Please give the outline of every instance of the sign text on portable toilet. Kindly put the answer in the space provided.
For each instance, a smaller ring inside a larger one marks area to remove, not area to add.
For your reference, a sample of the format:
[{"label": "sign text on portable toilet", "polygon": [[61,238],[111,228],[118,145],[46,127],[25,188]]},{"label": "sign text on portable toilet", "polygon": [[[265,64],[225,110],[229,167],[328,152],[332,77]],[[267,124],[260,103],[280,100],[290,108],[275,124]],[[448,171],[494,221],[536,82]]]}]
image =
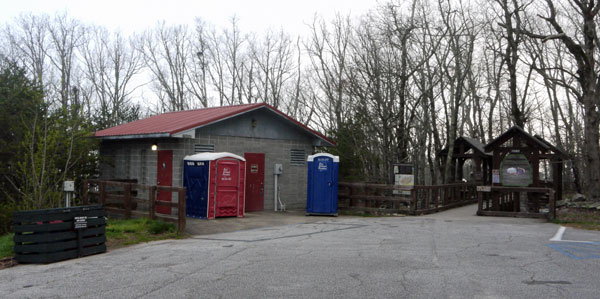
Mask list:
[{"label": "sign text on portable toilet", "polygon": [[224,181],[228,181],[232,180],[231,175],[231,170],[229,168],[225,167],[223,169],[222,176],[221,180]]},{"label": "sign text on portable toilet", "polygon": [[338,184],[339,157],[326,153],[318,153],[320,154],[310,155],[307,159],[307,202],[306,211],[307,215],[332,215],[337,216]]},{"label": "sign text on portable toilet", "polygon": [[326,171],[327,169],[327,164],[324,162],[319,162],[318,169],[320,171]]}]

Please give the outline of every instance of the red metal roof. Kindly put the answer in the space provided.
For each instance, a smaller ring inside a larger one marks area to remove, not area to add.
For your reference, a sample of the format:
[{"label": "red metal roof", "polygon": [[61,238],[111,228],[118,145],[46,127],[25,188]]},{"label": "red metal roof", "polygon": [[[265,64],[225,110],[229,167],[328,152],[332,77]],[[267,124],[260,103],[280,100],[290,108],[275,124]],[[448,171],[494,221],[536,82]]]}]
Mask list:
[{"label": "red metal roof", "polygon": [[333,145],[336,144],[334,142],[318,132],[313,130],[282,112],[265,103],[258,103],[254,104],[249,104],[207,108],[191,110],[172,112],[161,114],[95,132],[95,137],[132,136],[143,138],[149,135],[163,137],[168,137],[174,134],[220,121],[224,119],[264,107],[284,117],[296,125],[300,126],[305,130]]}]

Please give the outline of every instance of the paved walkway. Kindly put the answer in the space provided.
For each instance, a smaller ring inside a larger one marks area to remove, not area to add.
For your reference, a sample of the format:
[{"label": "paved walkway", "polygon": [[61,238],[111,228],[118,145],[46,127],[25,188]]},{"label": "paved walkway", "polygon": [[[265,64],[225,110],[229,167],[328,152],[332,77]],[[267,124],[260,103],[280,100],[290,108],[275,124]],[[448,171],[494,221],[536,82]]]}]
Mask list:
[{"label": "paved walkway", "polygon": [[303,218],[300,214],[293,223],[224,233],[194,236],[188,239],[159,241],[116,250],[103,254],[46,265],[24,265],[0,271],[0,298],[598,298],[600,289],[600,232],[566,229],[558,239],[586,242],[554,241],[560,226],[540,220],[473,216],[475,205],[431,215],[416,217],[326,217]]},{"label": "paved walkway", "polygon": [[[295,210],[280,212],[271,211],[247,212],[243,218],[231,217],[216,218],[211,220],[188,218],[186,220],[186,232],[192,235],[202,235],[231,232],[265,227],[269,227],[293,224],[310,223],[331,219],[336,217],[328,216],[305,216],[305,211]],[[338,218],[348,218],[345,215]]]}]

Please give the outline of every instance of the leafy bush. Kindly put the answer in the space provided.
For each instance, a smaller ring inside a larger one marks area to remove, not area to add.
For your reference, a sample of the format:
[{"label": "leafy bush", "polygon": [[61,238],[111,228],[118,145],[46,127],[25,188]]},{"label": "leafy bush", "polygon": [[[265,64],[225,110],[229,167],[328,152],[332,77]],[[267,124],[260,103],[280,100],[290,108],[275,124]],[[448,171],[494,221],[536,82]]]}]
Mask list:
[{"label": "leafy bush", "polygon": [[0,236],[0,259],[7,257],[10,257],[14,255],[13,250],[14,245],[13,238],[13,234],[8,234]]},{"label": "leafy bush", "polygon": [[175,230],[175,226],[173,223],[169,223],[162,221],[151,220],[151,222],[148,227],[148,231],[152,234],[160,234],[168,232],[174,232]]}]

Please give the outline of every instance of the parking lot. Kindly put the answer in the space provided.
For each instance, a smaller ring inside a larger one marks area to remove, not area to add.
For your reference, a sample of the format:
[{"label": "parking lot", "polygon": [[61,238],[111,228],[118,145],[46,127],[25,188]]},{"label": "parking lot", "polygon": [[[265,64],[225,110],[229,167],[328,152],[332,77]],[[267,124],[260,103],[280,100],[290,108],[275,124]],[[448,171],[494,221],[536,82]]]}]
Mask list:
[{"label": "parking lot", "polygon": [[289,298],[537,298],[597,298],[600,290],[600,232],[578,230],[569,228],[558,234],[560,226],[540,220],[473,216],[476,207],[469,206],[433,215],[417,217],[322,217],[312,224],[303,222],[224,233],[196,236],[183,240],[168,240],[119,249],[104,254],[46,265],[24,265],[0,271],[0,297],[5,298]]}]

